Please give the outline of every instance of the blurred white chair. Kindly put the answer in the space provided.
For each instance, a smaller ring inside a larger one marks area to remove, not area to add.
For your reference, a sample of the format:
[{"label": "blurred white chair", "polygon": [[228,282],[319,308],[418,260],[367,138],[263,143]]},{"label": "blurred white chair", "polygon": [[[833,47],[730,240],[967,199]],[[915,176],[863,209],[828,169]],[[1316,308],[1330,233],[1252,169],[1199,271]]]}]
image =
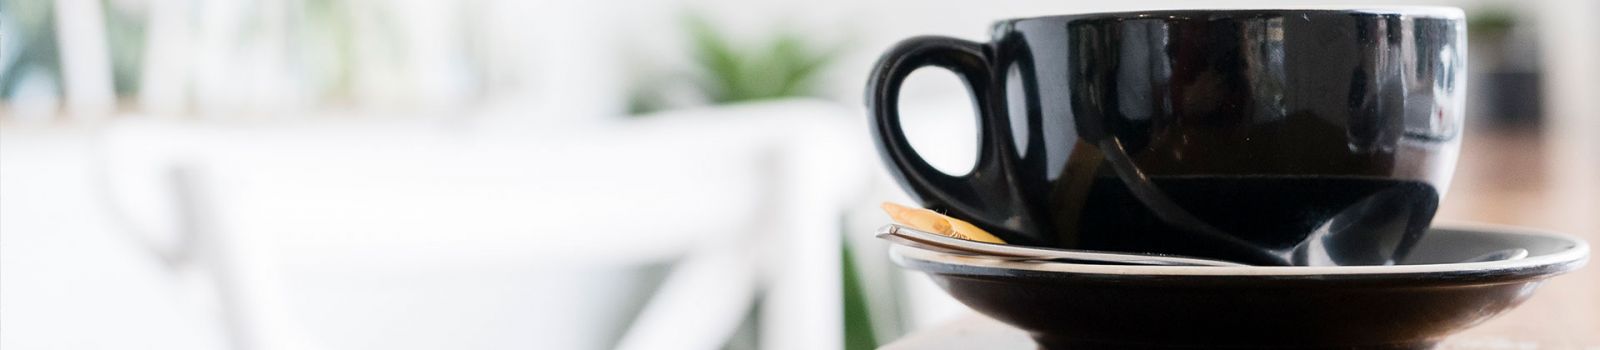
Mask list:
[{"label": "blurred white chair", "polygon": [[[483,121],[474,125],[443,125],[426,122],[321,122],[309,125],[211,125],[174,128],[125,126],[107,135],[112,187],[133,226],[187,233],[151,239],[153,247],[167,246],[167,259],[206,270],[234,346],[241,349],[403,349],[412,348],[707,349],[722,346],[763,291],[762,346],[773,349],[833,348],[842,343],[837,250],[841,205],[865,178],[860,141],[845,110],[819,103],[788,103],[658,116],[648,120],[585,125],[539,126]],[[140,208],[157,208],[160,196],[133,193],[169,176],[180,220],[163,225]]]},{"label": "blurred white chair", "polygon": [[76,119],[97,119],[105,117],[114,110],[116,97],[114,92],[109,50],[107,44],[103,2],[88,0],[58,0],[53,2],[54,8],[56,40],[59,47],[61,82],[68,112]]}]

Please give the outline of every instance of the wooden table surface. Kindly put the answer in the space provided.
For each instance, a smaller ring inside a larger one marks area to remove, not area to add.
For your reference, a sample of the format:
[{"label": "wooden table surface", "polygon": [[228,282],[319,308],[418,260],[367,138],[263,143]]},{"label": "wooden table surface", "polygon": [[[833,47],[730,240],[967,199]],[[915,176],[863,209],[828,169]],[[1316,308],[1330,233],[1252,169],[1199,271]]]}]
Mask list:
[{"label": "wooden table surface", "polygon": [[[1468,130],[1454,181],[1435,221],[1473,221],[1535,227],[1573,234],[1589,241],[1591,245],[1600,244],[1600,175],[1592,172],[1600,156],[1594,152],[1551,149],[1562,145],[1554,144],[1536,130]],[[1464,338],[1498,339],[1536,345],[1528,348],[1549,349],[1600,349],[1600,267],[1591,259],[1590,265],[1573,273],[1552,279],[1539,289],[1534,297],[1519,307],[1462,334]]]},{"label": "wooden table surface", "polygon": [[[1436,219],[1441,222],[1481,222],[1536,227],[1577,235],[1594,244],[1600,244],[1600,176],[1570,176],[1574,164],[1596,164],[1572,162],[1600,162],[1600,154],[1580,152],[1550,152],[1551,143],[1534,130],[1481,130],[1468,130],[1457,173]],[[1600,350],[1600,267],[1588,266],[1573,273],[1554,278],[1539,289],[1533,298],[1514,310],[1448,339],[1441,347],[1447,349],[1569,349]],[[884,347],[890,349],[1033,349],[1034,345],[1025,333],[980,315],[972,314],[937,326],[919,330]],[[1581,171],[1593,175],[1591,167]]]}]

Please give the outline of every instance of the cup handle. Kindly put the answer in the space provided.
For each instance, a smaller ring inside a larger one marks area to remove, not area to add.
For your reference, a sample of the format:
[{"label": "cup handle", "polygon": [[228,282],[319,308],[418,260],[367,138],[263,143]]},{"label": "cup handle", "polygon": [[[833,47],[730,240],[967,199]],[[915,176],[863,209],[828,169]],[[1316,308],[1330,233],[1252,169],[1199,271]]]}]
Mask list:
[{"label": "cup handle", "polygon": [[[921,36],[903,40],[884,54],[877,63],[868,82],[866,104],[873,120],[871,127],[876,144],[893,177],[922,205],[968,220],[992,230],[1001,225],[989,219],[995,215],[983,215],[988,212],[1007,209],[1016,198],[1011,198],[1006,176],[1000,165],[1003,133],[1009,133],[1007,122],[993,103],[996,91],[989,57],[984,44],[949,37]],[[978,114],[979,126],[978,158],[972,171],[963,175],[949,175],[934,168],[913,149],[901,127],[898,102],[902,82],[912,71],[927,66],[940,67],[956,73],[970,90]]]}]

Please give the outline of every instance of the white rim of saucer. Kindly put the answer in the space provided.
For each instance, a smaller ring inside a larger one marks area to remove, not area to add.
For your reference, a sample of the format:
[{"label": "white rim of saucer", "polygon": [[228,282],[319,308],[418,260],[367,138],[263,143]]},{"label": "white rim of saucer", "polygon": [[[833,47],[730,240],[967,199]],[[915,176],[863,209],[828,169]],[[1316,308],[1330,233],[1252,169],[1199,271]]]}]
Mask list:
[{"label": "white rim of saucer", "polygon": [[1238,267],[1182,266],[1077,264],[1056,262],[1011,261],[956,255],[897,245],[891,247],[891,258],[897,260],[908,258],[956,265],[997,269],[1088,274],[1139,275],[1250,276],[1364,275],[1385,274],[1419,274],[1470,271],[1501,270],[1512,270],[1577,262],[1580,267],[1589,253],[1589,246],[1585,241],[1572,235],[1530,228],[1501,225],[1473,223],[1452,223],[1445,225],[1436,225],[1435,230],[1471,231],[1556,238],[1572,243],[1567,249],[1518,259],[1486,262],[1379,266],[1252,266]]}]

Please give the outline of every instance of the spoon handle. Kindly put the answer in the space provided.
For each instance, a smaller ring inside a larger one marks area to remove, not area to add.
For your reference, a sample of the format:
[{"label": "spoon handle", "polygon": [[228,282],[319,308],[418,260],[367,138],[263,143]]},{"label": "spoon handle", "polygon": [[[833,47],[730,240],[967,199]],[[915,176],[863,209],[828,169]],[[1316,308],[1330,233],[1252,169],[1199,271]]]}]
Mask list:
[{"label": "spoon handle", "polygon": [[957,254],[995,257],[1010,260],[1065,260],[1077,262],[1142,265],[1205,266],[1250,266],[1226,261],[1163,255],[1122,253],[1052,249],[967,241],[926,232],[895,224],[889,224],[879,229],[877,236],[895,243],[931,250]]}]

